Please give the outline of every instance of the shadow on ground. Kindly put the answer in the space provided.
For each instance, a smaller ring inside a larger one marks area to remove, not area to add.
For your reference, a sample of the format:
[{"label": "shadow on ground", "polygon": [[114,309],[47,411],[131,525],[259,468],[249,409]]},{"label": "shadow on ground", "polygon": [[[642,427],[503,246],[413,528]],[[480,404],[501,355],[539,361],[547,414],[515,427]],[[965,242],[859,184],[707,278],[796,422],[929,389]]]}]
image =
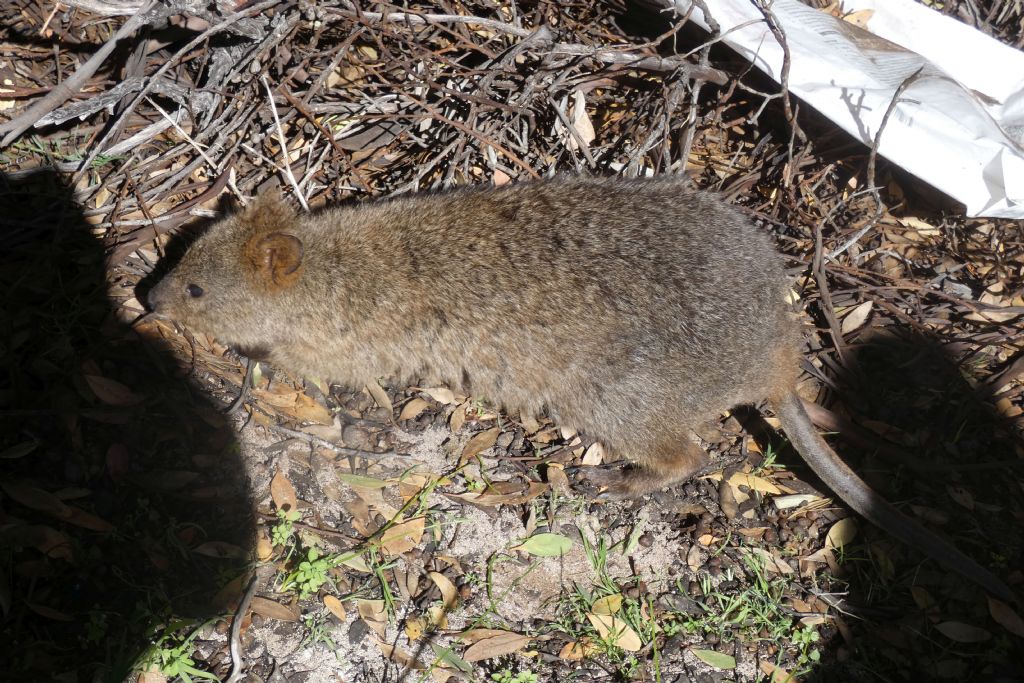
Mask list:
[{"label": "shadow on ground", "polygon": [[224,420],[163,353],[144,342],[113,315],[106,282],[103,244],[91,232],[70,192],[52,172],[0,176],[0,286],[4,291],[0,312],[0,650],[4,681],[122,681],[140,657],[160,658],[186,672],[191,645],[181,645],[198,626],[227,611],[226,603],[239,592],[252,546],[254,525],[249,493],[232,432]]},{"label": "shadow on ground", "polygon": [[[879,493],[951,540],[959,548],[1014,586],[1012,574],[1022,566],[1023,515],[1018,488],[1021,474],[1020,441],[1013,424],[999,414],[970,362],[958,357],[957,350],[919,333],[904,330],[872,331],[850,349],[848,369],[834,378],[832,410],[856,424],[834,440],[838,452]],[[856,636],[848,643],[839,638],[828,662],[815,670],[813,680],[1017,680],[1024,671],[1024,654],[1017,639],[993,621],[981,590],[865,523],[858,544],[843,565],[849,585],[847,622]],[[981,628],[980,632],[936,627],[953,621]]]}]

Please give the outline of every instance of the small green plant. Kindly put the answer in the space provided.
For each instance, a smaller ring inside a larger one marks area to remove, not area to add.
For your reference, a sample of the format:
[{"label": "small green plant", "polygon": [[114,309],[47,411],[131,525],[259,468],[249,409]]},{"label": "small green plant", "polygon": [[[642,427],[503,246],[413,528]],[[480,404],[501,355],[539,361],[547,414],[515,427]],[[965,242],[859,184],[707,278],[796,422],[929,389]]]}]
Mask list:
[{"label": "small green plant", "polygon": [[505,669],[499,672],[491,673],[490,679],[496,683],[538,683],[538,675],[529,670],[521,671],[517,673],[513,673],[510,669]]},{"label": "small green plant", "polygon": [[307,552],[306,559],[300,562],[297,568],[284,579],[281,590],[285,591],[294,588],[299,589],[299,598],[303,600],[316,593],[329,580],[328,573],[336,564],[334,555],[321,556],[317,548],[310,548]]},{"label": "small green plant", "polygon": [[[697,603],[704,613],[698,616],[679,614],[664,621],[661,625],[666,634],[682,632],[687,634],[704,636],[713,635],[724,642],[740,639],[750,642],[762,640],[773,642],[789,643],[800,670],[792,672],[797,675],[804,673],[803,669],[820,660],[820,652],[815,646],[821,636],[813,626],[799,624],[782,602],[787,590],[787,583],[783,578],[769,579],[756,555],[745,555],[744,560],[752,582],[750,586],[738,594],[726,595],[716,589],[708,575],[702,574],[697,577],[705,598]],[[686,593],[684,587],[679,584],[680,593]]]},{"label": "small green plant", "polygon": [[794,646],[798,649],[797,661],[802,666],[818,662],[822,653],[814,646],[820,639],[820,634],[812,625],[806,625],[792,633],[792,639]]},{"label": "small green plant", "polygon": [[755,475],[759,475],[764,473],[769,470],[782,468],[783,467],[776,462],[778,454],[770,444],[764,449],[762,462],[751,470],[751,473]]},{"label": "small green plant", "polygon": [[294,529],[294,523],[300,519],[301,515],[298,511],[292,510],[287,511],[279,509],[277,512],[278,522],[273,528],[271,534],[271,539],[274,546],[287,546],[292,537]]},{"label": "small green plant", "polygon": [[140,656],[135,668],[141,671],[158,671],[169,680],[180,678],[187,683],[192,683],[193,678],[218,681],[218,677],[211,673],[197,669],[192,658],[195,648],[194,640],[206,624],[202,624],[181,640],[173,625],[169,626],[165,633]]},{"label": "small green plant", "polygon": [[301,647],[314,646],[321,643],[338,657],[338,647],[331,635],[329,621],[324,613],[310,613],[303,617],[303,622],[307,632],[301,643]]}]

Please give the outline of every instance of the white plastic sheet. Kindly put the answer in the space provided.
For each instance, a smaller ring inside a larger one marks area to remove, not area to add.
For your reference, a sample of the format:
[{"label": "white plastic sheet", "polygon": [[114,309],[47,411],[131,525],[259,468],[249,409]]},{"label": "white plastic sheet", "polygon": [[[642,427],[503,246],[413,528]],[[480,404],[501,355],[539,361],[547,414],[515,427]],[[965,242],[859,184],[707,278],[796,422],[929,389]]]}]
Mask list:
[{"label": "white plastic sheet", "polygon": [[[967,215],[1024,219],[1024,52],[1008,47],[970,27],[909,0],[844,0],[842,8],[868,30],[793,0],[774,0],[770,8],[785,36],[791,59],[789,89],[866,145],[872,145],[897,89],[920,70],[902,93],[882,132],[878,153],[966,205]],[[784,52],[751,0],[705,0],[709,13],[719,25],[726,43],[779,82]],[[693,19],[705,28],[710,27],[700,8],[693,7]],[[678,13],[690,10],[690,0],[670,0]]]}]

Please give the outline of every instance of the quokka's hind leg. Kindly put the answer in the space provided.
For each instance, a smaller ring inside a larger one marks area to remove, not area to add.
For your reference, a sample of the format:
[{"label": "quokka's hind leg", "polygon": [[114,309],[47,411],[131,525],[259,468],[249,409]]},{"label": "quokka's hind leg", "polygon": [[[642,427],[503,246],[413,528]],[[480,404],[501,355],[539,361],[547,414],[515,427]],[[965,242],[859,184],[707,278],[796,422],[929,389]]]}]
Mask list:
[{"label": "quokka's hind leg", "polygon": [[594,468],[584,470],[583,476],[594,485],[605,489],[599,497],[618,500],[635,498],[685,480],[701,469],[708,460],[707,454],[696,444],[685,436],[664,440],[645,453],[637,453],[629,464],[619,470],[601,470]]}]

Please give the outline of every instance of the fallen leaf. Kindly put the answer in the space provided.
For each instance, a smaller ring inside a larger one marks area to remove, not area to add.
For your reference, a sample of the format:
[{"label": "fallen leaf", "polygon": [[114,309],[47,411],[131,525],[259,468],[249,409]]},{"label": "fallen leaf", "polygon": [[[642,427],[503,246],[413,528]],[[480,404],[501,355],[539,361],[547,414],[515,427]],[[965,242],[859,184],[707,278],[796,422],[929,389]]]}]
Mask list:
[{"label": "fallen leaf", "polygon": [[460,466],[494,445],[500,433],[500,427],[496,427],[480,432],[471,437],[464,449],[461,457],[459,461]]},{"label": "fallen leaf", "polygon": [[300,421],[314,423],[321,425],[332,425],[334,421],[334,416],[328,408],[303,392],[299,392],[296,396],[295,404],[286,410],[289,413]]},{"label": "fallen leaf", "polygon": [[920,586],[911,586],[911,593],[915,603],[921,611],[927,611],[937,606],[937,604],[933,596],[924,588]]},{"label": "fallen leaf", "polygon": [[521,544],[512,548],[512,550],[521,550],[529,554],[542,557],[555,557],[563,555],[568,552],[572,545],[572,540],[560,534],[548,533],[541,533],[530,537]]},{"label": "fallen leaf", "polygon": [[448,627],[448,622],[446,614],[446,610],[443,606],[433,605],[426,609],[427,624],[432,628],[446,630]]},{"label": "fallen leaf", "polygon": [[455,396],[453,391],[445,387],[423,388],[418,388],[417,386],[416,390],[426,393],[439,403],[447,405],[455,402]]},{"label": "fallen leaf", "polygon": [[220,559],[247,559],[247,552],[239,546],[221,541],[208,541],[199,545],[192,549],[194,553],[208,557]]},{"label": "fallen leaf", "polygon": [[988,604],[990,614],[995,621],[1012,633],[1019,637],[1024,638],[1024,621],[1014,609],[1005,603],[994,598],[988,596]]},{"label": "fallen leaf", "polygon": [[271,497],[277,509],[287,511],[297,511],[297,494],[295,488],[288,479],[284,472],[278,469],[273,478],[270,485],[270,489]]},{"label": "fallen leaf", "polygon": [[387,618],[384,600],[376,600],[360,599],[356,601],[357,611],[361,619],[383,639],[387,623]]},{"label": "fallen leaf", "polygon": [[686,561],[688,568],[695,573],[702,565],[702,559],[700,546],[696,544],[692,545],[687,553]]},{"label": "fallen leaf", "polygon": [[947,485],[947,491],[954,500],[963,507],[969,510],[975,510],[975,504],[972,493],[962,486],[957,486]]},{"label": "fallen leaf", "polygon": [[429,572],[429,576],[441,592],[443,598],[444,608],[448,610],[452,609],[458,602],[459,593],[455,585],[445,576],[438,572]]},{"label": "fallen leaf", "polygon": [[522,490],[521,484],[514,482],[496,482],[483,492],[479,493],[445,494],[451,499],[484,507],[492,507],[500,505],[516,505],[528,502],[547,492],[550,488],[548,484],[537,482],[531,482],[527,485],[526,490]]},{"label": "fallen leaf", "polygon": [[596,442],[587,448],[581,461],[582,465],[587,466],[596,466],[602,464],[604,460],[604,451],[603,446],[598,442]]},{"label": "fallen leaf", "polygon": [[422,670],[426,668],[424,664],[419,661],[410,653],[401,648],[392,645],[377,639],[377,644],[386,659],[395,662],[401,666],[415,670]]},{"label": "fallen leaf", "polygon": [[700,649],[690,649],[690,652],[699,659],[709,665],[719,669],[726,670],[736,669],[736,661],[734,657],[730,655],[712,650]]},{"label": "fallen leaf", "polygon": [[633,652],[639,651],[643,645],[639,637],[627,622],[614,616],[588,613],[587,617],[591,624],[598,633],[602,639],[611,639],[615,645],[626,651]]},{"label": "fallen leaf", "polygon": [[387,392],[376,382],[372,382],[366,385],[366,389],[379,407],[386,409],[389,413],[393,413],[393,405]]},{"label": "fallen leaf", "polygon": [[753,556],[757,558],[761,561],[763,569],[778,574],[787,575],[795,573],[794,569],[780,557],[775,556],[771,551],[758,547],[745,547],[740,549],[744,554]]},{"label": "fallen leaf", "polygon": [[71,622],[75,620],[74,617],[58,610],[47,606],[31,602],[24,603],[34,612],[45,618],[57,621]]},{"label": "fallen leaf", "polygon": [[26,456],[35,450],[38,446],[38,442],[34,441],[28,441],[5,449],[0,454],[0,459],[17,459]]},{"label": "fallen leaf", "polygon": [[500,634],[479,640],[469,647],[462,655],[462,659],[467,662],[481,661],[514,653],[529,644],[531,637],[511,632],[505,632]]},{"label": "fallen leaf", "polygon": [[975,643],[987,641],[991,638],[991,634],[985,629],[961,622],[953,621],[947,621],[935,625],[936,629],[952,641],[963,643]]},{"label": "fallen leaf", "polygon": [[266,598],[256,596],[252,598],[251,607],[252,611],[265,617],[287,622],[295,622],[299,621],[299,615],[297,610]]},{"label": "fallen leaf", "polygon": [[381,548],[386,552],[394,556],[407,552],[418,545],[422,537],[425,526],[425,517],[420,516],[394,525],[384,531],[381,541]]},{"label": "fallen leaf", "polygon": [[857,523],[855,519],[851,517],[847,517],[838,521],[830,528],[826,538],[826,547],[831,548],[841,548],[852,541],[856,537],[858,529]]},{"label": "fallen leaf", "polygon": [[597,615],[607,615],[605,616],[615,615],[621,607],[623,599],[621,594],[612,594],[595,600],[591,607],[591,612]]},{"label": "fallen leaf", "polygon": [[326,595],[323,600],[325,607],[336,617],[342,622],[346,621],[347,613],[342,602],[336,597],[332,595]]},{"label": "fallen leaf", "polygon": [[466,405],[464,404],[455,407],[449,419],[449,425],[452,432],[457,433],[461,430],[467,418]]},{"label": "fallen leaf", "polygon": [[797,507],[804,504],[811,504],[817,501],[823,500],[822,497],[812,494],[789,494],[791,495],[776,496],[771,500],[777,509],[783,510]]},{"label": "fallen leaf", "polygon": [[406,403],[399,415],[399,420],[409,420],[414,419],[420,415],[425,410],[429,407],[428,402],[422,398],[416,397]]},{"label": "fallen leaf", "polygon": [[570,641],[563,646],[559,652],[558,657],[563,660],[568,661],[580,661],[584,658],[585,654],[584,646],[580,643],[575,641]]},{"label": "fallen leaf", "polygon": [[137,405],[143,401],[143,397],[133,391],[125,385],[115,380],[100,376],[87,374],[84,377],[89,387],[99,400],[106,404],[121,407],[127,407]]},{"label": "fallen leaf", "polygon": [[404,630],[407,637],[410,641],[418,640],[423,634],[425,632],[427,625],[426,619],[422,617],[413,617],[406,620],[406,622]]},{"label": "fallen leaf", "polygon": [[0,529],[0,547],[19,547],[24,546],[33,547],[49,558],[66,560],[70,562],[74,559],[71,540],[67,535],[51,527],[43,525],[35,525],[13,524]]},{"label": "fallen leaf", "polygon": [[751,490],[773,495],[781,494],[782,492],[775,484],[762,477],[748,473],[742,472],[736,472],[729,477],[729,484],[736,487],[740,486],[744,486]]},{"label": "fallen leaf", "polygon": [[759,665],[760,671],[764,674],[769,677],[768,683],[801,683],[798,678],[785,669],[763,659],[759,659]]},{"label": "fallen leaf", "polygon": [[383,480],[371,477],[360,475],[345,473],[337,473],[338,479],[353,486],[371,489],[377,489],[386,487],[392,483],[391,481]]},{"label": "fallen leaf", "polygon": [[16,479],[12,479],[5,481],[0,481],[0,487],[10,498],[26,507],[60,519],[65,519],[71,515],[71,509],[54,495],[46,491],[30,485],[26,482]]},{"label": "fallen leaf", "polygon": [[854,307],[843,319],[841,325],[841,333],[845,335],[857,330],[865,324],[872,310],[873,305],[873,301],[869,300]]}]

